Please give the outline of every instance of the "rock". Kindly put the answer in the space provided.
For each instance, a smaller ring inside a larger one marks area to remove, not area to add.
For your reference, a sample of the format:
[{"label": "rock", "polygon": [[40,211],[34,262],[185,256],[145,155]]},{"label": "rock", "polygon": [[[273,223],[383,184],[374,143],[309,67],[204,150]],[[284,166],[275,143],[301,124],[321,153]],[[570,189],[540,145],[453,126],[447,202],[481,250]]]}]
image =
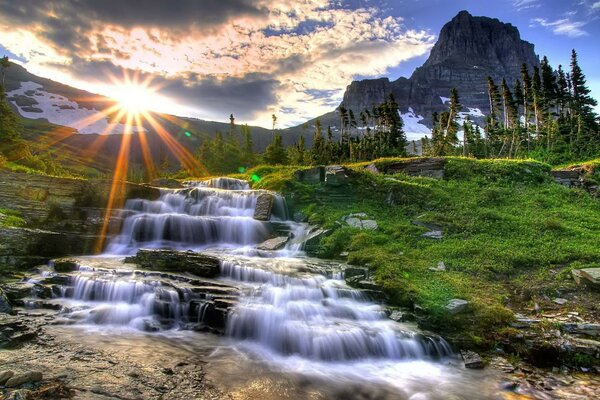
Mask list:
[{"label": "rock", "polygon": [[360,280],[367,279],[369,275],[369,272],[368,268],[363,267],[359,267],[349,266],[344,269],[344,275],[346,279],[354,277],[360,277]]},{"label": "rock", "polygon": [[321,240],[331,234],[331,230],[321,229],[317,229],[309,233],[305,240],[304,245],[304,249],[307,254],[312,255],[316,255],[320,247]]},{"label": "rock", "polygon": [[12,312],[12,306],[2,288],[0,286],[0,313],[7,313],[7,314]]},{"label": "rock", "polygon": [[30,371],[25,373],[20,374],[16,374],[9,378],[5,385],[7,388],[17,387],[27,383],[32,383],[41,381],[43,378],[43,373],[36,371]]},{"label": "rock", "polygon": [[588,268],[579,270],[579,273],[581,280],[593,288],[600,289],[600,268]]},{"label": "rock", "polygon": [[378,228],[378,223],[374,220],[364,219],[368,217],[366,213],[354,213],[343,217],[342,220],[343,221],[350,226],[355,228],[367,230],[374,230]]},{"label": "rock", "polygon": [[218,258],[206,254],[189,251],[160,250],[148,249],[140,249],[136,255],[125,259],[125,263],[133,263],[144,269],[173,272],[187,272],[200,277],[206,277],[210,278],[218,276],[220,272],[220,262]]},{"label": "rock", "polygon": [[301,212],[296,212],[293,214],[293,218],[295,222],[302,223],[308,222],[308,216]]},{"label": "rock", "polygon": [[14,375],[14,371],[10,370],[3,370],[5,371],[0,371],[0,386],[2,386]]},{"label": "rock", "polygon": [[174,179],[164,178],[159,178],[151,181],[150,184],[151,186],[163,188],[174,188],[172,189],[184,188],[184,185],[180,182]]},{"label": "rock", "polygon": [[7,400],[28,400],[32,398],[33,391],[26,389],[19,389],[9,393],[5,398]]},{"label": "rock", "polygon": [[336,187],[344,185],[348,183],[349,177],[348,171],[345,167],[337,165],[332,165],[334,166],[329,166],[325,167],[325,184],[328,186],[332,186]]},{"label": "rock", "polygon": [[[402,77],[392,82],[387,78],[354,81],[347,88],[343,98],[343,105],[357,115],[364,110],[383,103],[389,94],[393,94],[403,114],[410,107],[415,114],[424,117],[422,123],[431,127],[428,116],[447,110],[448,103],[440,97],[450,97],[450,88],[456,88],[461,95],[461,104],[488,114],[489,110],[489,100],[487,96],[487,77],[491,76],[495,82],[501,82],[504,77],[510,83],[520,78],[520,67],[524,62],[532,72],[534,66],[539,66],[539,61],[532,44],[521,39],[518,29],[512,25],[493,18],[471,16],[467,11],[462,11],[449,22],[445,24],[438,36],[437,42],[431,51],[428,59],[422,66],[416,69],[409,79]],[[473,113],[472,119],[481,124],[484,120],[480,113]],[[321,120],[324,125],[335,124],[332,116],[332,121]],[[337,124],[340,119],[336,114]]]},{"label": "rock", "polygon": [[395,310],[390,313],[389,318],[393,320],[393,321],[400,322],[404,321],[405,317],[405,313],[401,311],[397,310]]},{"label": "rock", "polygon": [[437,272],[441,271],[445,271],[446,270],[446,266],[444,262],[442,261],[440,261],[437,265],[436,267],[430,267],[429,270],[432,271]]},{"label": "rock", "polygon": [[450,299],[445,307],[451,314],[456,314],[461,312],[465,310],[469,303],[468,301],[461,299]]},{"label": "rock", "polygon": [[461,350],[461,355],[463,359],[465,366],[465,368],[474,369],[480,369],[484,368],[484,363],[481,357],[476,353],[472,351],[466,350]]},{"label": "rock", "polygon": [[447,160],[443,158],[428,157],[424,158],[415,158],[402,160],[386,165],[384,170],[386,174],[393,174],[402,173],[411,176],[420,176],[440,179],[444,179],[444,172],[446,161]]},{"label": "rock", "polygon": [[421,235],[422,237],[431,239],[440,240],[443,238],[443,232],[440,230],[436,230],[432,231],[426,232]]},{"label": "rock", "polygon": [[79,266],[79,264],[77,260],[73,259],[57,259],[59,260],[54,260],[54,268],[56,272],[61,273],[68,273],[73,272],[78,270]]},{"label": "rock", "polygon": [[553,302],[559,305],[563,305],[567,303],[568,301],[567,299],[561,298],[556,298],[552,300],[554,301]]},{"label": "rock", "polygon": [[567,323],[562,325],[564,330],[570,333],[587,335],[588,336],[600,336],[600,324],[588,323],[581,323],[575,324],[571,323]]},{"label": "rock", "polygon": [[325,181],[325,168],[322,166],[318,166],[312,168],[300,170],[294,173],[295,179],[304,183],[313,184],[317,184]]},{"label": "rock", "polygon": [[256,247],[259,250],[269,251],[273,251],[278,250],[284,247],[288,242],[290,238],[286,236],[280,236],[282,237],[278,237],[270,239],[269,239],[260,244]]},{"label": "rock", "polygon": [[274,196],[269,193],[261,193],[257,198],[255,210],[254,215],[254,219],[261,221],[266,221],[270,220],[271,215],[274,201]]}]

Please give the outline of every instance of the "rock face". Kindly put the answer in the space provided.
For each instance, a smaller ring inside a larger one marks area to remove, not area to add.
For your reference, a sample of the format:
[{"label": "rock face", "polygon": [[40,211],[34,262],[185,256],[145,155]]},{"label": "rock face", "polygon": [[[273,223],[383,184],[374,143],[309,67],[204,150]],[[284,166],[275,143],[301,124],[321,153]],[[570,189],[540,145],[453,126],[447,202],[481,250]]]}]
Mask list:
[{"label": "rock face", "polygon": [[462,11],[443,27],[427,61],[413,73],[409,79],[401,78],[392,82],[387,78],[351,82],[344,95],[343,104],[357,115],[362,111],[383,102],[390,93],[394,94],[402,112],[412,108],[416,114],[424,117],[423,124],[430,126],[431,112],[438,112],[448,109],[442,98],[449,98],[451,88],[457,88],[462,104],[466,107],[479,109],[484,113],[489,111],[489,103],[487,93],[487,77],[491,76],[498,85],[504,77],[512,88],[515,79],[520,79],[520,66],[524,63],[531,67],[539,65],[539,60],[534,51],[534,45],[522,40],[516,27],[492,18],[471,16],[468,12]]},{"label": "rock face", "polygon": [[5,384],[5,386],[10,388],[20,386],[24,384],[34,382],[38,382],[42,380],[43,376],[41,372],[35,371],[31,371],[25,373],[12,376]]},{"label": "rock face", "polygon": [[200,277],[206,277],[210,278],[215,277],[220,273],[220,262],[218,258],[204,254],[190,251],[186,252],[169,250],[158,250],[142,249],[137,252],[136,256],[126,258],[125,262],[129,263],[133,263],[144,269],[148,269],[160,271],[179,272],[187,272]]}]

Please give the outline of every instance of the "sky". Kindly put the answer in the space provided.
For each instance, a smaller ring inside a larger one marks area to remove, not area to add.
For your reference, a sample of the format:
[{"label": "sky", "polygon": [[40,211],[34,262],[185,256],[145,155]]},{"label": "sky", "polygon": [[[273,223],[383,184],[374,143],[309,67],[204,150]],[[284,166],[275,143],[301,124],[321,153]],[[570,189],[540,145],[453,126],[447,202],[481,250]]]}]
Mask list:
[{"label": "sky", "polygon": [[273,113],[279,127],[293,126],[332,110],[339,104],[346,86],[354,79],[408,76],[425,61],[443,25],[461,10],[511,23],[519,29],[523,39],[535,44],[537,55],[547,55],[553,65],[568,65],[572,47],[578,50],[581,65],[596,98],[600,99],[600,68],[597,64],[600,32],[600,0],[233,0],[0,0],[0,52],[26,67],[30,72],[99,94],[125,99],[162,112],[227,122],[232,112],[238,121],[271,128]]}]

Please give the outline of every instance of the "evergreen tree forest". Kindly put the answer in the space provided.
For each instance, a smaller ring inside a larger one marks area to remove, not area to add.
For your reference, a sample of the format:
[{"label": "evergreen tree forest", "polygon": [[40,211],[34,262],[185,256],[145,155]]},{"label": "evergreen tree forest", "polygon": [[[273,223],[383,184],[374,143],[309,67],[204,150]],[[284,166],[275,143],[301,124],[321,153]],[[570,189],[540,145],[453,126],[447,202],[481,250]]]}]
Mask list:
[{"label": "evergreen tree forest", "polygon": [[[577,54],[573,49],[568,72],[560,64],[556,70],[552,67],[547,57],[543,58],[539,68],[535,66],[531,72],[525,64],[521,69],[521,79],[515,81],[512,86],[504,79],[499,83],[488,77],[489,112],[485,119],[485,125],[482,129],[467,119],[459,126],[458,112],[461,108],[459,94],[453,89],[448,111],[433,116],[432,138],[423,140],[423,154],[432,156],[461,155],[479,158],[532,158],[554,164],[597,157],[600,151],[600,131],[598,115],[593,111],[598,102],[591,97],[585,76],[578,63]],[[457,135],[459,128],[464,134],[464,140],[460,144]]]}]

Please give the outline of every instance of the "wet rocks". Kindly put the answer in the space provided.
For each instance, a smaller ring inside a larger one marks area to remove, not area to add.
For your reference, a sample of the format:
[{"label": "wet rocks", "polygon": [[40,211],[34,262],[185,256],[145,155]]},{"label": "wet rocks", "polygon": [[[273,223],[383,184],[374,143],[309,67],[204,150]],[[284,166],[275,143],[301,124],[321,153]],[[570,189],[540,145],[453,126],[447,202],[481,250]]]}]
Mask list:
[{"label": "wet rocks", "polygon": [[449,312],[451,314],[456,314],[462,312],[466,309],[469,304],[469,302],[465,300],[461,299],[453,299],[449,300],[445,307]]},{"label": "wet rocks", "polygon": [[301,212],[296,212],[293,214],[293,218],[295,222],[302,223],[308,222],[308,216]]},{"label": "wet rocks", "polygon": [[261,221],[267,221],[270,219],[272,211],[274,200],[274,196],[269,193],[261,193],[257,198],[255,210],[254,215],[254,219]]},{"label": "wet rocks", "polygon": [[259,250],[268,251],[273,251],[282,249],[288,243],[290,238],[286,236],[282,236],[280,237],[273,238],[265,241],[257,246],[258,251]]},{"label": "wet rocks", "polygon": [[5,386],[9,388],[17,387],[29,383],[33,383],[41,381],[43,378],[43,374],[38,371],[30,371],[20,374],[16,374],[11,377],[6,381]]},{"label": "wet rocks", "polygon": [[472,351],[468,350],[461,350],[461,356],[465,364],[465,368],[474,369],[480,369],[484,368],[484,363],[481,357],[476,353]]},{"label": "wet rocks", "polygon": [[74,259],[64,258],[66,259],[60,259],[54,260],[54,268],[56,272],[61,273],[68,273],[76,271],[78,269],[79,265],[78,261]]},{"label": "wet rocks", "polygon": [[220,262],[218,258],[206,254],[186,251],[142,249],[137,252],[136,256],[126,258],[125,262],[135,264],[144,269],[173,272],[187,272],[200,277],[216,277],[220,271]]},{"label": "wet rocks", "polygon": [[319,251],[321,240],[330,235],[332,230],[324,229],[316,229],[309,234],[305,240],[304,245],[304,249],[307,254],[312,255],[316,255]]}]

